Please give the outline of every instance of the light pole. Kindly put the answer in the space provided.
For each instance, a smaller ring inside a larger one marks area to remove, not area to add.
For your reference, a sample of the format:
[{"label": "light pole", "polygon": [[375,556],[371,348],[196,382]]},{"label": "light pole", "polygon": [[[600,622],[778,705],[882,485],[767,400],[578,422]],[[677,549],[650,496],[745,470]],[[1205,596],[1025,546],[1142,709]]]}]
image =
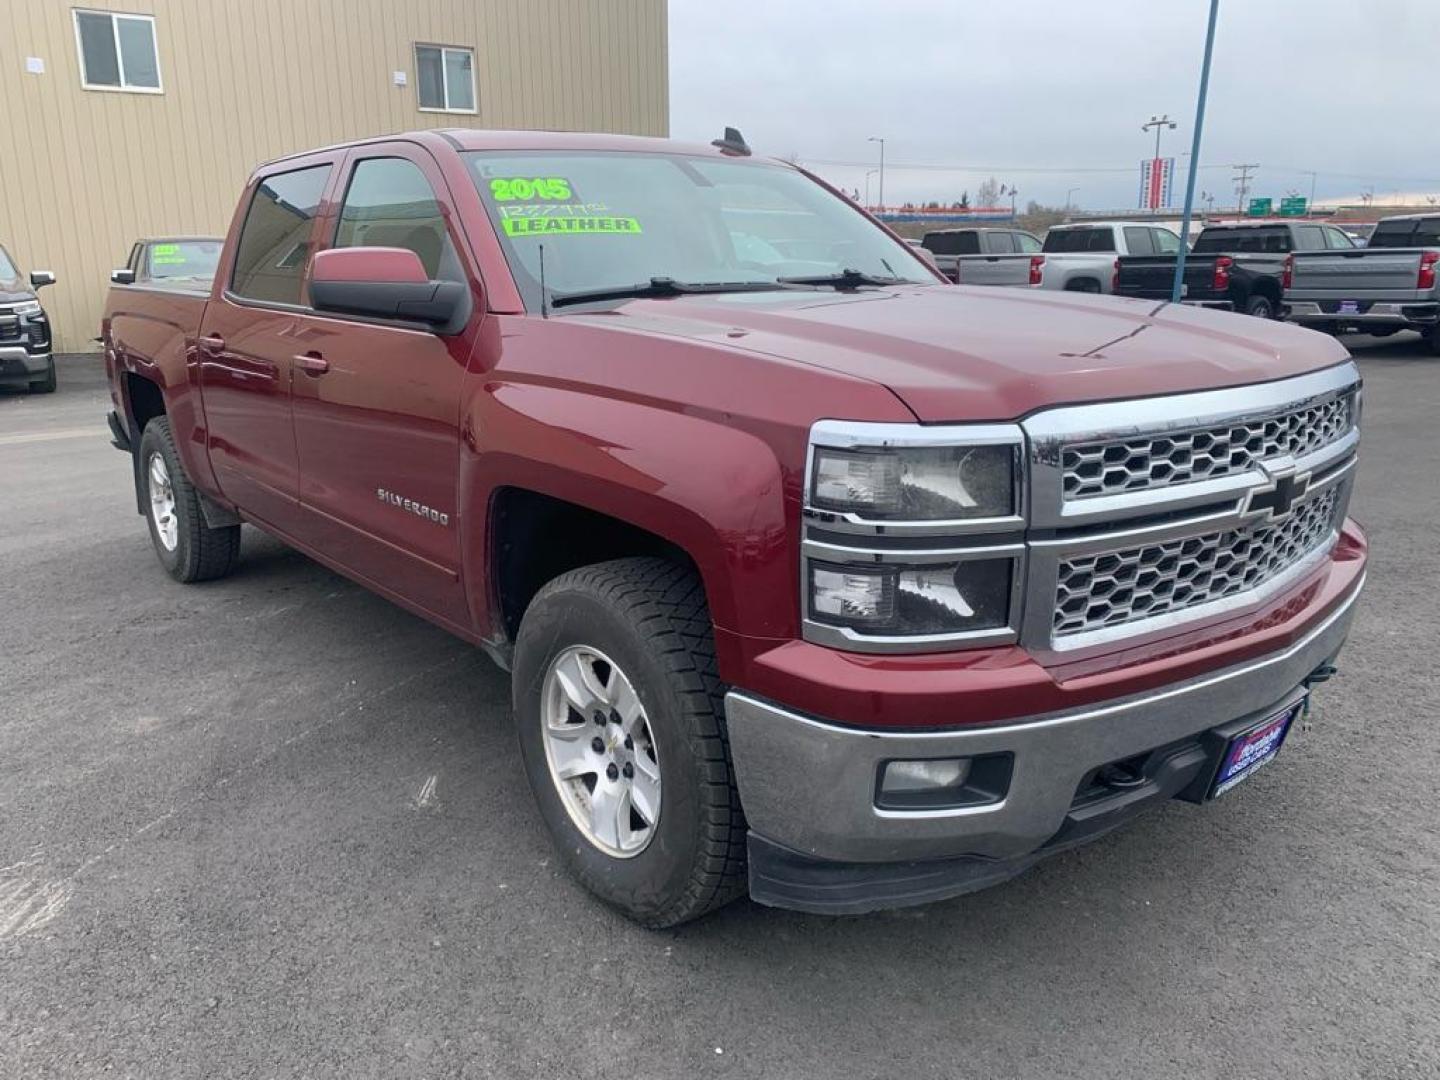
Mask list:
[{"label": "light pole", "polygon": [[869,137],[867,141],[879,143],[879,165],[878,169],[879,177],[879,199],[880,209],[883,210],[885,206],[884,187],[884,165],[885,139],[882,137]]},{"label": "light pole", "polygon": [[1065,209],[1068,210],[1072,209],[1072,195],[1079,190],[1078,186],[1067,190],[1065,204]]},{"label": "light pole", "polygon": [[1018,188],[1002,184],[999,189],[998,194],[1002,197],[1007,194],[1010,196],[1012,205],[1012,213],[1011,218],[1014,219],[1016,214],[1016,196],[1018,192]]},{"label": "light pole", "polygon": [[1154,159],[1160,159],[1160,140],[1162,130],[1166,128],[1173,130],[1177,127],[1176,122],[1170,120],[1167,114],[1157,117],[1152,115],[1149,122],[1142,125],[1142,131],[1147,131],[1153,127],[1155,131],[1155,148]]},{"label": "light pole", "polygon": [[1179,303],[1181,299],[1186,258],[1195,191],[1205,108],[1218,12],[1219,0],[1211,0],[1198,94],[1181,228],[1182,241],[1177,254],[1175,272],[1172,284],[1171,303]]},{"label": "light pole", "polygon": [[865,174],[865,201],[866,209],[870,209],[870,178],[875,175],[880,170],[876,169],[870,169]]},{"label": "light pole", "polygon": [[1306,171],[1311,179],[1309,200],[1307,204],[1307,217],[1314,212],[1314,208],[1317,172],[1313,171]]}]

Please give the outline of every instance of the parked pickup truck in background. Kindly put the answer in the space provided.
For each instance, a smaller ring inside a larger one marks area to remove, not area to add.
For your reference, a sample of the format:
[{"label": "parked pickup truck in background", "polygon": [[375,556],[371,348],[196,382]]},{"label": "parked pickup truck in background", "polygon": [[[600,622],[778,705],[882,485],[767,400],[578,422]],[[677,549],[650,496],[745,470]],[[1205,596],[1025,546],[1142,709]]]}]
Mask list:
[{"label": "parked pickup truck in background", "polygon": [[1015,229],[984,227],[968,227],[927,232],[921,242],[933,256],[941,272],[953,282],[974,285],[1010,286],[1035,284],[1038,280],[1038,261],[1034,258],[1041,250],[1041,241],[1030,233]]},{"label": "parked pickup truck in background", "polygon": [[[1353,241],[1337,227],[1315,223],[1283,221],[1261,221],[1208,224],[1201,232],[1186,260],[1181,298],[1185,303],[1231,310],[1266,319],[1279,318],[1289,252],[1330,246],[1350,249]],[[1167,301],[1172,294],[1176,258],[1175,254],[1142,257],[1122,257],[1117,264],[1117,295]]]},{"label": "parked pickup truck in background", "polygon": [[1093,293],[1113,292],[1118,256],[1179,252],[1179,236],[1170,230],[1150,223],[1117,221],[1113,222],[1090,222],[1055,226],[1048,231],[1043,244],[1043,256],[1030,283],[1047,289]]},{"label": "parked pickup truck in background", "polygon": [[1382,336],[1404,329],[1420,330],[1433,350],[1440,353],[1440,289],[1437,285],[1437,265],[1440,261],[1440,213],[1386,218],[1375,227],[1366,247],[1349,250],[1296,252],[1284,297],[1289,318],[1304,325],[1336,332],[1352,329]]},{"label": "parked pickup truck in background", "polygon": [[56,367],[52,353],[52,334],[49,320],[38,297],[38,289],[54,283],[55,275],[48,271],[33,271],[25,278],[7,251],[0,246],[0,386],[25,388],[33,392],[48,393],[57,389]]},{"label": "parked pickup truck in background", "polygon": [[139,240],[133,244],[125,265],[111,272],[111,283],[123,285],[137,284],[185,289],[209,291],[223,245],[223,239],[216,237],[172,237]]},{"label": "parked pickup truck in background", "polygon": [[[115,445],[131,455],[136,501],[163,569],[183,583],[221,576],[235,566],[246,521],[481,648],[511,671],[520,760],[560,859],[592,892],[648,926],[675,925],[748,891],[764,903],[835,914],[924,902],[994,884],[1165,801],[1221,797],[1276,754],[1315,683],[1331,676],[1363,581],[1367,542],[1347,515],[1359,436],[1359,372],[1338,341],[1295,328],[1180,307],[950,286],[872,217],[798,166],[753,158],[736,132],[708,147],[625,136],[456,130],[376,138],[264,164],[244,189],[208,295],[137,284],[112,286],[102,324]],[[355,664],[373,663],[367,640],[354,640]]]}]

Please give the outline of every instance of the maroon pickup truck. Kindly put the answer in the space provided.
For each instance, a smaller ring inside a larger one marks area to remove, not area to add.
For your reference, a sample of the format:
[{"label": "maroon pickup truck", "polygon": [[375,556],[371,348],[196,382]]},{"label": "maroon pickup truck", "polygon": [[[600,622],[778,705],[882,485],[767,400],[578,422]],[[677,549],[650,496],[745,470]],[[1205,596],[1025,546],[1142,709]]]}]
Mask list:
[{"label": "maroon pickup truck", "polygon": [[746,891],[766,904],[834,914],[924,902],[998,883],[1163,801],[1218,798],[1272,759],[1342,647],[1364,576],[1366,539],[1347,515],[1359,441],[1360,375],[1331,337],[1233,315],[1130,300],[951,286],[895,236],[822,181],[787,163],[755,159],[734,132],[710,146],[592,135],[442,131],[372,140],[277,160],[255,170],[207,292],[114,285],[102,326],[116,445],[132,455],[136,497],[163,567],[182,583],[218,577],[236,565],[245,521],[478,646],[511,672],[520,757],[557,851],[587,888],[648,926],[675,925]]}]

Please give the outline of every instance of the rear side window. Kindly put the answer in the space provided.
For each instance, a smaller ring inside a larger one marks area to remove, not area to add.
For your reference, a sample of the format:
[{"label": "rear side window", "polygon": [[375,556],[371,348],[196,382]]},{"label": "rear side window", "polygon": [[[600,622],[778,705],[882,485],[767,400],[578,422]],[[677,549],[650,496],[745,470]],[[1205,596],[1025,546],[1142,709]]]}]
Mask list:
[{"label": "rear side window", "polygon": [[1315,225],[1296,226],[1296,250],[1320,250],[1327,247],[1322,228]]},{"label": "rear side window", "polygon": [[985,254],[1011,254],[1016,251],[1014,235],[1006,232],[992,232],[983,235]]},{"label": "rear side window", "polygon": [[978,235],[973,232],[937,232],[927,234],[922,241],[923,246],[934,254],[941,255],[956,255],[979,254]]},{"label": "rear side window", "polygon": [[1407,247],[1414,246],[1413,236],[1416,231],[1417,222],[1411,218],[1406,220],[1382,220],[1376,227],[1368,243],[1367,247]]},{"label": "rear side window", "polygon": [[1339,229],[1328,227],[1324,230],[1330,249],[1353,249],[1355,245],[1349,236]]},{"label": "rear side window", "polygon": [[256,189],[240,233],[230,291],[243,298],[275,303],[298,305],[302,303],[302,281],[310,253],[312,225],[332,167],[328,164],[265,177]]},{"label": "rear side window", "polygon": [[1415,224],[1412,243],[1416,246],[1440,246],[1440,218],[1426,218],[1418,220]]},{"label": "rear side window", "polygon": [[1151,229],[1153,243],[1158,254],[1178,254],[1180,243],[1177,235],[1165,229]]},{"label": "rear side window", "polygon": [[1132,255],[1150,255],[1155,253],[1151,236],[1151,230],[1143,227],[1126,227],[1124,231],[1128,253]]},{"label": "rear side window", "polygon": [[1055,253],[1080,252],[1114,252],[1115,248],[1113,230],[1108,228],[1095,228],[1053,230],[1047,234],[1043,246],[1043,251]]},{"label": "rear side window", "polygon": [[415,162],[402,158],[376,158],[362,160],[355,166],[342,206],[334,248],[361,246],[403,248],[416,253],[431,280],[464,281],[464,276],[444,222],[441,207],[428,180]]},{"label": "rear side window", "polygon": [[1042,244],[1037,238],[1030,234],[1021,232],[1013,234],[1018,246],[1018,250],[1022,253],[1034,253],[1042,250]]}]

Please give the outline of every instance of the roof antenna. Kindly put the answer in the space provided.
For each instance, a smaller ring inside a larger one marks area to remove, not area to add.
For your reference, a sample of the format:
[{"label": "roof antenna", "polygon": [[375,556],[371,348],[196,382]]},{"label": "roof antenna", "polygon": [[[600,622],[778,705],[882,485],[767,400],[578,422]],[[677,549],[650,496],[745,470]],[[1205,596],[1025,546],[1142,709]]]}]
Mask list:
[{"label": "roof antenna", "polygon": [[544,250],[544,243],[539,243],[539,279],[541,290],[541,314],[543,319],[548,319],[549,309],[548,292],[546,286]]},{"label": "roof antenna", "polygon": [[716,147],[728,155],[741,156],[751,156],[752,152],[737,128],[731,127],[725,127],[723,139],[712,140],[711,145]]}]

